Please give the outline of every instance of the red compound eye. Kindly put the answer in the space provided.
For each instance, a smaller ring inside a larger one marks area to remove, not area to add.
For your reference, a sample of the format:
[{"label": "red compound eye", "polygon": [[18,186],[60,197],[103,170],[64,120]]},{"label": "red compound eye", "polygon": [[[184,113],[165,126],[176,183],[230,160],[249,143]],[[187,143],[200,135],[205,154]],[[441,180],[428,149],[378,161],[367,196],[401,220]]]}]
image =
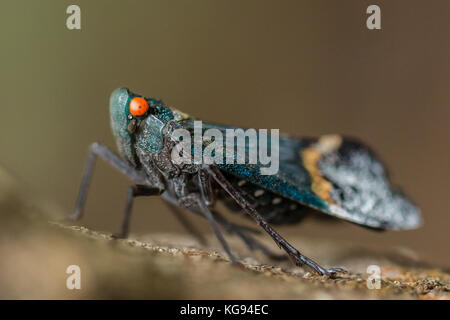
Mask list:
[{"label": "red compound eye", "polygon": [[133,116],[141,116],[145,114],[148,111],[149,107],[148,103],[147,102],[144,98],[138,97],[134,97],[130,102],[129,108],[130,112]]}]

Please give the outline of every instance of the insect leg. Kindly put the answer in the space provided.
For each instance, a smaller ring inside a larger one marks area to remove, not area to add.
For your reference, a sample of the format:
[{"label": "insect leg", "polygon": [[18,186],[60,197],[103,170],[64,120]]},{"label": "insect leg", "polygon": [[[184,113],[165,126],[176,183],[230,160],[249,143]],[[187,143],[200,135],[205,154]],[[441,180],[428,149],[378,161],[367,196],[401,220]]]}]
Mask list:
[{"label": "insect leg", "polygon": [[[267,248],[263,245],[259,243],[254,239],[247,235],[242,231],[240,227],[228,221],[215,211],[215,217],[219,219],[219,224],[220,223],[224,226],[226,231],[231,234],[236,234],[246,245],[250,250],[259,249],[265,254],[275,259],[279,259],[280,255],[273,253]],[[212,204],[214,199],[213,198],[213,192],[211,184],[211,177],[204,168],[201,168],[198,173],[199,183],[202,198],[205,204]]]},{"label": "insect leg", "polygon": [[134,198],[140,196],[148,196],[157,195],[161,194],[161,190],[158,188],[154,188],[142,185],[133,185],[129,187],[128,192],[126,203],[124,216],[120,233],[112,236],[118,238],[127,238],[129,230],[129,225]]},{"label": "insect leg", "polygon": [[213,206],[214,200],[214,194],[211,183],[211,178],[203,168],[200,168],[198,172],[198,177],[199,181],[198,181],[200,188],[202,198],[205,204],[209,207]]},{"label": "insect leg", "polygon": [[[260,234],[260,231],[249,227],[236,224],[229,221],[216,211],[211,211],[216,221],[224,228],[227,233],[237,235],[246,245],[251,250],[259,250],[261,251],[270,258],[276,260],[284,260],[288,257],[283,254],[276,254],[255,239],[249,236],[247,233]],[[184,216],[177,205],[175,200],[167,194],[163,194],[163,198],[167,201],[167,204],[187,230],[193,234],[198,240],[202,244],[206,245],[206,240]],[[191,212],[199,215],[205,218],[203,214],[194,208],[188,208]]]},{"label": "insect leg", "polygon": [[[241,226],[235,224],[229,221],[217,212],[213,211],[214,216],[217,222],[222,225],[229,234],[234,234],[238,236],[245,244],[250,251],[256,250],[260,250],[264,254],[271,259],[280,261],[285,259],[288,257],[284,254],[278,254],[273,252],[268,248],[264,245],[252,237],[248,235],[247,231]],[[249,230],[253,231],[252,229]]]},{"label": "insect leg", "polygon": [[74,211],[67,219],[70,220],[79,220],[82,216],[88,190],[97,156],[101,158],[135,182],[143,184],[146,182],[144,175],[133,167],[128,163],[107,147],[99,143],[94,143],[90,146],[88,159],[81,183],[79,192]]},{"label": "insect leg", "polygon": [[179,207],[169,202],[165,202],[170,209],[186,230],[194,236],[200,244],[205,245],[207,245],[207,241],[203,235],[196,229],[194,225],[189,222],[189,221],[184,215],[179,208]]},{"label": "insect leg", "polygon": [[192,205],[198,207],[200,211],[209,222],[211,227],[219,241],[221,242],[222,246],[233,264],[237,264],[237,261],[233,254],[232,254],[228,244],[220,231],[218,226],[210,210],[205,204],[202,199],[201,195],[196,193],[192,193],[179,199],[179,204],[187,209],[191,209]]},{"label": "insect leg", "polygon": [[219,169],[212,167],[207,167],[206,170],[223,189],[255,220],[255,222],[259,225],[270,235],[280,248],[283,248],[293,260],[296,265],[301,266],[306,265],[321,275],[328,275],[330,276],[338,272],[343,272],[344,270],[340,268],[334,268],[326,269],[321,266],[311,259],[303,255],[274,230],[265,220],[245,198],[238,190],[234,188],[232,184],[228,182]]}]

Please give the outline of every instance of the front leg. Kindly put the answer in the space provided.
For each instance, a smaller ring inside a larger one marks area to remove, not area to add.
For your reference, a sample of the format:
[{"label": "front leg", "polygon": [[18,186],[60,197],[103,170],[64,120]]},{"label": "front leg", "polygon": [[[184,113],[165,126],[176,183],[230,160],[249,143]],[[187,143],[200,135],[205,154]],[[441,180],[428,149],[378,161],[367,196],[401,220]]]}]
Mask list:
[{"label": "front leg", "polygon": [[107,147],[106,146],[96,142],[90,146],[88,159],[80,187],[79,192],[74,211],[71,215],[66,218],[69,220],[78,220],[82,217],[87,195],[95,164],[96,157],[100,157],[120,172],[138,184],[146,184],[147,182],[144,173],[139,171]]},{"label": "front leg", "polygon": [[124,216],[122,224],[121,232],[112,236],[116,238],[120,239],[128,237],[129,230],[129,226],[134,198],[140,196],[145,196],[160,195],[162,191],[158,188],[154,188],[143,185],[134,185],[129,187],[127,199]]}]

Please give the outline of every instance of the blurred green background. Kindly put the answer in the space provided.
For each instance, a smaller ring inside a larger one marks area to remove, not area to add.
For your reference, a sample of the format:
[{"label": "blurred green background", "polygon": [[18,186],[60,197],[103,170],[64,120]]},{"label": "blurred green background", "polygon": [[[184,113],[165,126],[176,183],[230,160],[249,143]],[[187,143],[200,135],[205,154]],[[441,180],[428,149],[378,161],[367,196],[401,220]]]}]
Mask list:
[{"label": "blurred green background", "polygon": [[[283,234],[317,234],[381,246],[409,248],[428,261],[450,267],[449,242],[449,150],[450,82],[450,1],[376,1],[382,11],[382,30],[372,31],[366,28],[366,9],[373,1],[312,1],[201,0],[189,1],[152,0],[148,1],[3,1],[0,16],[1,62],[0,85],[1,108],[0,127],[0,163],[19,177],[28,192],[35,192],[55,201],[68,213],[73,209],[90,142],[99,141],[116,148],[109,127],[108,98],[114,87],[125,86],[144,95],[161,98],[168,104],[207,121],[257,128],[278,128],[283,132],[312,136],[329,133],[340,133],[358,137],[372,146],[389,166],[393,178],[422,208],[426,224],[417,231],[376,233],[349,224],[325,225],[310,221],[297,226],[279,228]],[[99,161],[86,208],[86,215],[80,224],[103,230],[116,231],[120,225],[128,181]],[[140,199],[135,204],[132,232],[139,234],[158,231],[184,232],[159,198]],[[66,29],[66,7],[74,3],[81,7],[82,30]],[[191,217],[208,233],[207,225],[195,217]]]}]

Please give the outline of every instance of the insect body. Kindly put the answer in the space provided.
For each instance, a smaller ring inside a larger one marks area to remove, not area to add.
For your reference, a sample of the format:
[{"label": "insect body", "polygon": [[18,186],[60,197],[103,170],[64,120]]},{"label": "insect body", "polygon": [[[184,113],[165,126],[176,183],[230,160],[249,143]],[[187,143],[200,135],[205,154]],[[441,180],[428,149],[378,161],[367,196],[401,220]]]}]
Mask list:
[{"label": "insect body", "polygon": [[[216,201],[222,201],[232,209],[239,209],[261,226],[298,266],[308,266],[320,274],[330,275],[344,270],[337,268],[326,269],[304,256],[273,229],[272,225],[298,222],[304,215],[304,207],[310,207],[317,211],[364,226],[377,229],[409,229],[418,227],[421,223],[420,211],[401,192],[390,186],[387,173],[372,151],[361,143],[335,135],[301,139],[287,136],[279,137],[279,171],[270,175],[261,174],[261,163],[204,163],[180,164],[173,160],[173,151],[179,140],[174,138],[174,131],[180,128],[192,132],[194,119],[177,110],[169,108],[160,101],[135,94],[124,88],[113,91],[110,100],[111,126],[120,154],[116,154],[106,147],[98,143],[91,145],[89,158],[72,218],[77,220],[81,217],[96,156],[100,156],[134,182],[129,190],[120,237],[127,237],[133,199],[138,196],[162,195],[186,227],[201,237],[176,209],[185,208],[206,218],[233,264],[236,260],[220,230],[219,225],[228,233],[238,235],[250,249],[257,249],[274,258],[281,258],[250,236],[253,230],[231,223],[214,209]],[[223,133],[231,127],[206,123],[204,129],[213,128]]]}]

